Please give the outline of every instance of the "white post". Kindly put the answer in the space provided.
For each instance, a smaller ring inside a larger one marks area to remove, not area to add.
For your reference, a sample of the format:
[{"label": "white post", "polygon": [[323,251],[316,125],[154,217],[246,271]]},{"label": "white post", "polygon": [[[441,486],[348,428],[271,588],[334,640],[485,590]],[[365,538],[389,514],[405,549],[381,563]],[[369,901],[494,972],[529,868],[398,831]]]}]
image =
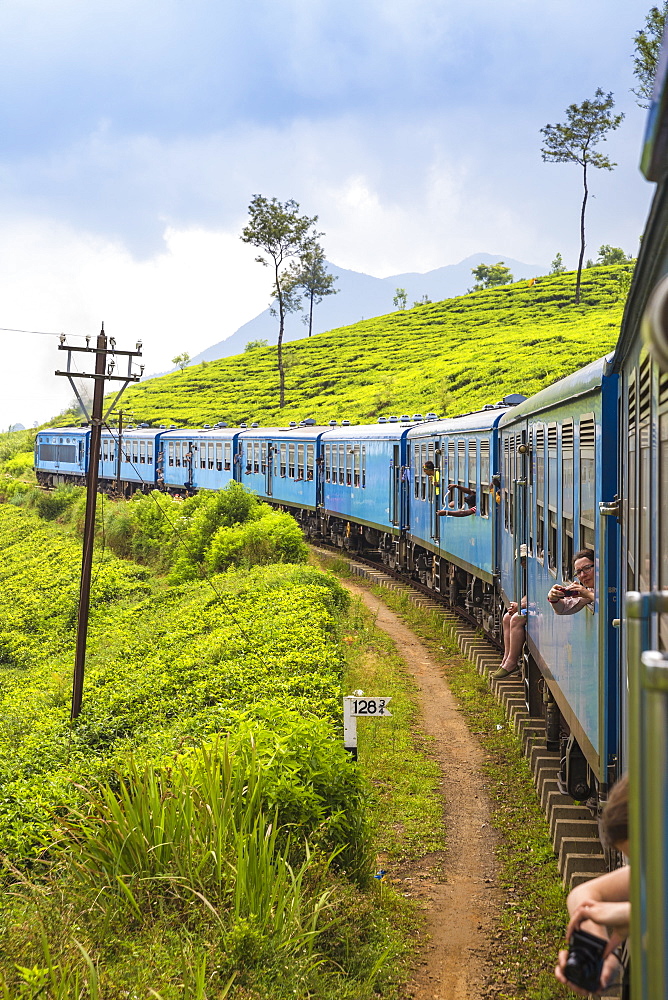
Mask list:
[{"label": "white post", "polygon": [[344,697],[343,701],[344,717],[344,748],[351,753],[353,760],[357,760],[357,717],[352,714],[352,704],[356,696],[351,695]]}]

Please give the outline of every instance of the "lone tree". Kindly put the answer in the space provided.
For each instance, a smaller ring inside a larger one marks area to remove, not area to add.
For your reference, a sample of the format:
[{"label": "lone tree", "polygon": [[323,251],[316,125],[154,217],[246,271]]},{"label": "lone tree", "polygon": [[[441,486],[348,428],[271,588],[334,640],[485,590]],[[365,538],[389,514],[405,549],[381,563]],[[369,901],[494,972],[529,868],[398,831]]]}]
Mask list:
[{"label": "lone tree", "polygon": [[[307,314],[303,318],[304,324],[308,325],[308,337],[312,336],[314,306],[319,304],[325,296],[337,294],[339,290],[333,287],[337,277],[327,272],[324,251],[320,245],[314,244],[313,248],[309,250],[301,257],[299,262],[294,261],[286,273],[284,286],[286,290],[293,292],[307,300],[308,304]],[[303,308],[300,301],[296,308]]]},{"label": "lone tree", "polygon": [[172,363],[183,371],[190,361],[190,356],[188,352],[184,352],[176,356],[172,359]]},{"label": "lone tree", "polygon": [[545,144],[541,149],[542,159],[546,162],[571,162],[579,164],[583,170],[583,197],[580,224],[580,251],[577,273],[575,301],[578,305],[580,301],[581,274],[585,249],[585,215],[588,196],[587,171],[589,166],[601,169],[611,170],[617,165],[593,147],[607,138],[607,133],[618,128],[624,117],[622,113],[613,115],[614,100],[612,93],[604,94],[601,88],[597,88],[593,101],[585,100],[581,105],[571,104],[566,111],[566,124],[547,125],[540,130]]},{"label": "lone tree", "polygon": [[285,372],[283,360],[283,341],[286,313],[296,308],[288,283],[286,288],[286,272],[281,272],[282,265],[293,259],[303,260],[307,253],[313,250],[321,233],[316,233],[313,228],[318,218],[299,215],[299,203],[291,199],[283,203],[274,198],[270,200],[260,195],[254,195],[249,206],[250,221],[242,231],[241,240],[264,251],[255,260],[265,266],[273,266],[274,278],[272,298],[276,305],[271,307],[279,319],[278,350],[279,394],[279,407],[285,406]]},{"label": "lone tree", "polygon": [[476,279],[476,282],[470,291],[477,291],[511,283],[515,280],[509,268],[502,260],[494,264],[489,265],[482,263],[475,268],[471,269],[472,273]]},{"label": "lone tree", "polygon": [[617,247],[613,247],[609,245],[602,245],[599,249],[596,264],[599,266],[607,266],[628,263],[630,259],[625,253],[623,249]]},{"label": "lone tree", "polygon": [[565,265],[563,263],[563,259],[561,253],[557,252],[554,259],[551,263],[551,267],[550,274],[555,275],[565,273],[566,269]]},{"label": "lone tree", "polygon": [[638,106],[645,109],[650,107],[654,81],[661,41],[668,15],[668,0],[660,7],[652,6],[645,20],[645,29],[638,32],[634,38],[635,52],[633,58],[634,65],[633,70],[638,82],[637,89],[630,90],[636,97]]},{"label": "lone tree", "polygon": [[403,288],[396,288],[394,297],[393,298],[393,303],[395,307],[400,310],[405,310],[407,303],[407,291]]}]

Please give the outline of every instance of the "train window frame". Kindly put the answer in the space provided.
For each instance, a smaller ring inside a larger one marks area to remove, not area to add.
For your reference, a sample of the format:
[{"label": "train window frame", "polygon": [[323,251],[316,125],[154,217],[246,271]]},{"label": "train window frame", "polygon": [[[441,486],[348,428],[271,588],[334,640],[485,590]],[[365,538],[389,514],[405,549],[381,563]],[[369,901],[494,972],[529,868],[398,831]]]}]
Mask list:
[{"label": "train window frame", "polygon": [[103,463],[108,461],[108,439],[103,439],[102,444],[102,461]]},{"label": "train window frame", "polygon": [[491,455],[490,442],[488,438],[481,438],[479,442],[480,470],[479,476],[480,482],[480,494],[479,513],[481,517],[489,518],[490,502],[491,470]]},{"label": "train window frame", "polygon": [[361,453],[359,444],[355,444],[353,450],[353,486],[359,489],[361,481]]},{"label": "train window frame", "polygon": [[199,464],[201,469],[205,470],[207,466],[207,458],[206,443],[201,441],[200,441],[197,447],[199,454]]},{"label": "train window frame", "polygon": [[153,465],[154,451],[154,444],[153,440],[147,440],[147,453],[146,457],[147,465]]},{"label": "train window frame", "polygon": [[168,443],[168,466],[172,468],[175,464],[175,453],[174,442],[170,441]]},{"label": "train window frame", "polygon": [[[663,373],[659,376],[658,399],[658,466],[657,470],[658,496],[664,502],[658,504],[659,515],[658,536],[659,543],[658,564],[658,587],[662,590],[668,590],[668,508],[666,502],[668,495],[668,373]],[[668,649],[668,614],[660,614],[659,619],[658,637],[660,650],[664,652]]]},{"label": "train window frame", "polygon": [[547,426],[547,501],[546,505],[547,521],[547,564],[549,573],[556,579],[558,571],[558,537],[559,493],[558,486],[559,482],[558,461],[558,426],[556,422],[549,422]]},{"label": "train window frame", "polygon": [[562,534],[561,557],[561,579],[565,581],[571,579],[575,539],[575,462],[574,439],[574,424],[573,419],[562,421],[561,430],[561,524]]},{"label": "train window frame", "polygon": [[654,588],[652,568],[653,561],[651,511],[653,507],[652,488],[652,442],[654,423],[652,419],[652,368],[649,356],[645,356],[641,362],[638,373],[638,409],[637,428],[638,462],[637,475],[638,527],[637,552],[637,586],[639,591],[645,592]]},{"label": "train window frame", "polygon": [[502,453],[501,457],[502,463],[502,485],[503,523],[506,531],[510,531],[510,504],[509,500],[510,486],[510,453],[512,436],[504,433],[503,438]]},{"label": "train window frame", "polygon": [[354,446],[347,442],[345,446],[345,466],[346,474],[345,485],[348,487],[352,487],[353,483],[353,468]]},{"label": "train window frame", "polygon": [[339,485],[345,485],[345,442],[340,442],[338,446],[338,463],[339,481]]},{"label": "train window frame", "polygon": [[141,439],[139,443],[139,464],[146,464],[146,443],[145,439]]},{"label": "train window frame", "polygon": [[297,448],[297,474],[296,481],[303,481],[305,477],[305,457],[304,459],[305,451],[304,452],[305,447],[304,443],[298,443]]},{"label": "train window frame", "polygon": [[361,450],[361,487],[364,488],[366,487],[366,445],[362,443]]},{"label": "train window frame", "polygon": [[[469,438],[467,444],[467,451],[468,489],[476,492],[476,507],[479,507],[478,498],[478,442],[476,438]],[[462,496],[463,507],[469,506],[468,500],[465,503]],[[470,474],[473,473],[473,478]]]},{"label": "train window frame", "polygon": [[324,471],[325,475],[325,482],[331,482],[331,444],[326,443],[324,449],[324,457],[325,467]]},{"label": "train window frame", "polygon": [[420,491],[421,487],[420,485],[421,477],[420,454],[420,446],[419,442],[414,442],[413,449],[414,463],[414,497],[416,500],[420,498]]},{"label": "train window frame", "polygon": [[[578,523],[579,540],[578,549],[595,549],[596,509],[596,421],[594,413],[581,414],[579,420],[578,456],[579,498]],[[590,496],[591,506],[585,508],[583,501],[586,493]],[[591,513],[591,517],[587,520],[584,512]]]},{"label": "train window frame", "polygon": [[306,477],[307,481],[312,481],[314,477],[315,451],[315,447],[313,443],[307,443],[306,448]]},{"label": "train window frame", "polygon": [[216,442],[215,451],[216,471],[223,471],[223,447],[222,442]]},{"label": "train window frame", "polygon": [[224,467],[226,471],[230,471],[232,463],[232,444],[229,440],[224,443]]},{"label": "train window frame", "polygon": [[537,424],[535,428],[535,499],[534,503],[535,519],[535,557],[541,564],[545,565],[545,505],[546,496],[545,483],[546,463],[545,458],[546,436],[544,424]]},{"label": "train window frame", "polygon": [[280,478],[286,478],[287,468],[287,443],[282,441],[279,445],[279,466]]}]

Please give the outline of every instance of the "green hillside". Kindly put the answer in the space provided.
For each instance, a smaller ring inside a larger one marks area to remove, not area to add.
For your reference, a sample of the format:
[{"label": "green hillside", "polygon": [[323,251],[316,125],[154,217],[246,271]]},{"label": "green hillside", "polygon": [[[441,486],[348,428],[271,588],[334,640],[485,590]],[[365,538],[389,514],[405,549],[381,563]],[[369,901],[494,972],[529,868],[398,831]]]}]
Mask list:
[{"label": "green hillside", "polygon": [[587,269],[584,273],[581,305],[573,304],[575,276],[572,272],[470,294],[372,319],[286,345],[286,406],[279,410],[276,348],[258,348],[238,356],[202,364],[128,388],[122,403],[135,419],[182,426],[258,420],[265,426],[314,416],[319,423],[346,418],[354,422],[371,421],[382,415],[433,411],[441,415],[454,415],[497,401],[510,392],[530,394],[610,351],[616,342],[628,281],[628,265]]}]

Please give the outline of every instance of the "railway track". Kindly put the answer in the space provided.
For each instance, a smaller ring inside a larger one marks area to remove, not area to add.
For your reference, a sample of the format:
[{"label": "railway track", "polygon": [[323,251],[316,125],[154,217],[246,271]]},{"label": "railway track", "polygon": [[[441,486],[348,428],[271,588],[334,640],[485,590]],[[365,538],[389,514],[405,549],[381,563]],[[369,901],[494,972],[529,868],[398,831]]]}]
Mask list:
[{"label": "railway track", "polygon": [[546,730],[544,719],[530,716],[525,699],[524,683],[513,675],[503,680],[489,676],[500,664],[500,649],[478,631],[477,623],[458,614],[438,598],[434,591],[416,582],[408,582],[396,572],[367,558],[342,552],[339,548],[320,543],[311,545],[313,553],[328,557],[334,556],[347,562],[352,574],[382,588],[405,596],[415,606],[439,617],[452,632],[463,655],[474,664],[479,674],[486,678],[495,697],[501,705],[529,763],[537,795],[546,818],[564,886],[568,889],[608,870],[598,834],[598,824],[589,809],[560,792],[557,780],[560,764],[559,753],[546,750]]}]

